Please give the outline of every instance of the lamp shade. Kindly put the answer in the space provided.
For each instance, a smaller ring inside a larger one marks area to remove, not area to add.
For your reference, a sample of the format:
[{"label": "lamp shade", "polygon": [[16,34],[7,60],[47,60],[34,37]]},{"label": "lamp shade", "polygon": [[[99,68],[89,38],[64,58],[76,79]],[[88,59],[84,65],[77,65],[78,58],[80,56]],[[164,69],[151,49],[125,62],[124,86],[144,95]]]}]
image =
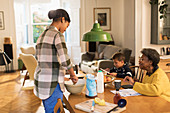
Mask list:
[{"label": "lamp shade", "polygon": [[97,42],[97,41],[100,42],[105,42],[112,41],[110,34],[106,32],[104,32],[100,26],[101,25],[97,22],[95,22],[92,29],[91,30],[91,31],[84,34],[83,37],[82,41]]}]

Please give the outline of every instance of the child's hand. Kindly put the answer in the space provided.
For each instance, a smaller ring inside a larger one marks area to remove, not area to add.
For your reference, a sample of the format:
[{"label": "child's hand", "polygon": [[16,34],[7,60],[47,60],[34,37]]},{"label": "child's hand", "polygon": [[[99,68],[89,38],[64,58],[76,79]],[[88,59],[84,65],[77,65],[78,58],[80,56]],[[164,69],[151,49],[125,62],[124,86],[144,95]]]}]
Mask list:
[{"label": "child's hand", "polygon": [[110,72],[110,69],[108,68],[104,69],[109,72]]},{"label": "child's hand", "polygon": [[109,74],[115,77],[117,76],[117,73],[111,73]]}]

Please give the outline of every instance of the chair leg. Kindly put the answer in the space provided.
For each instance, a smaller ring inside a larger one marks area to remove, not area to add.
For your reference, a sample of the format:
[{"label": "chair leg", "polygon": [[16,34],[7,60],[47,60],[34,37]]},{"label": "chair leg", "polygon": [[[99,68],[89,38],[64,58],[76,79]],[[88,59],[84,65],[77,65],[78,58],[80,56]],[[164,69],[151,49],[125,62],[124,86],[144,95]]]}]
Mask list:
[{"label": "chair leg", "polygon": [[75,113],[75,112],[68,101],[64,95],[63,96],[63,102],[65,103],[66,107],[70,112],[71,113]]},{"label": "chair leg", "polygon": [[22,72],[23,74],[23,70],[27,69],[26,68],[24,64],[22,66]]},{"label": "chair leg", "polygon": [[22,87],[23,85],[24,87],[25,81],[28,77],[27,78],[28,74],[28,71],[27,71],[25,76],[24,79]]}]

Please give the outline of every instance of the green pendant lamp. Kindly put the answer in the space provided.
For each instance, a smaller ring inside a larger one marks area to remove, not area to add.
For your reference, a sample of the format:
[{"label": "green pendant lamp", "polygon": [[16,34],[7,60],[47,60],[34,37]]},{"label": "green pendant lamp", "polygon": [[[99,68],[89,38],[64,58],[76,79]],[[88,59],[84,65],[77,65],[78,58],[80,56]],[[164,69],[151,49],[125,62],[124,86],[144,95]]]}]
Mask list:
[{"label": "green pendant lamp", "polygon": [[105,42],[112,41],[110,34],[106,32],[104,32],[100,26],[100,25],[97,20],[96,21],[93,26],[93,30],[92,28],[91,31],[84,34],[83,37],[82,41],[95,42]]}]

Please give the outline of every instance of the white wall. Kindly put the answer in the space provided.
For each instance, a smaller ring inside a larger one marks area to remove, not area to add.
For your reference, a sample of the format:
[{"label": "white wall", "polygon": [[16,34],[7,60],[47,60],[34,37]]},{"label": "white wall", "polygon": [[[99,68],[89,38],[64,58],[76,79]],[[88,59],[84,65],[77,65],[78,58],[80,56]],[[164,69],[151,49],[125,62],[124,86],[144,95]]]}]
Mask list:
[{"label": "white wall", "polygon": [[158,45],[150,44],[151,36],[151,5],[149,4],[149,0],[135,0],[135,6],[136,4],[135,9],[136,13],[135,14],[136,23],[135,30],[136,28],[135,35],[136,38],[135,43],[135,47],[136,51],[135,55],[136,61],[136,65],[138,65],[138,58],[140,54],[140,52],[142,49],[143,48],[151,48],[156,49],[160,54],[160,48],[162,47],[166,47],[170,46],[170,45]]},{"label": "white wall", "polygon": [[124,0],[124,32],[123,30],[124,35],[122,43],[123,44],[122,47],[126,47],[131,49],[132,51],[132,56],[136,55],[135,54],[135,0]]},{"label": "white wall", "polygon": [[[122,46],[123,34],[122,29],[123,31],[123,10],[124,12],[123,4],[123,0],[104,0],[106,1],[101,0],[97,0],[97,7],[110,7],[111,9],[111,31],[106,31],[112,34],[116,45]],[[84,33],[89,32],[92,28],[94,23],[93,8],[96,8],[96,0],[82,0],[81,3],[81,25],[81,40],[82,38]],[[86,50],[85,49],[83,46],[82,51]],[[84,43],[83,41],[82,43]]]},{"label": "white wall", "polygon": [[[134,50],[134,0],[96,0],[81,0],[81,36],[80,34],[82,40],[82,38],[84,33],[85,33],[91,30],[93,26],[94,23],[93,8],[100,7],[110,7],[111,9],[111,31],[106,31],[112,34],[115,42],[115,45],[123,47],[127,47],[132,49],[133,52]],[[81,42],[82,51],[85,51],[85,42]],[[96,6],[96,1],[97,1],[97,5]],[[133,55],[134,57],[134,52]]]},{"label": "white wall", "polygon": [[[133,48],[134,42],[134,13],[134,6],[133,4],[134,0],[124,0],[107,0],[103,1],[103,0],[81,0],[80,17],[80,34],[81,50],[83,53],[86,49],[86,45],[85,47],[86,42],[82,42],[81,39],[82,41],[83,34],[91,30],[94,22],[93,21],[93,8],[97,7],[110,7],[111,9],[111,31],[106,31],[112,34],[114,38],[115,44],[119,46],[131,48],[134,52],[134,46]],[[3,48],[3,38],[7,36],[11,36],[12,37],[14,56],[14,68],[17,69],[17,56],[15,50],[16,52],[16,41],[14,13],[13,4],[13,0],[1,0],[0,9],[0,10],[4,11],[5,17],[5,30],[0,30],[0,48],[4,49]],[[5,66],[1,66],[1,68]],[[96,2],[96,1],[97,1],[97,5]]]},{"label": "white wall", "polygon": [[[0,7],[0,11],[3,11],[4,13],[4,14],[5,30],[0,30],[0,47],[3,51],[4,50],[3,45],[4,41],[4,37],[12,36],[10,37],[12,37],[13,49],[13,57],[14,57],[13,61],[14,65],[14,69],[17,69],[18,66],[17,63],[16,50],[15,52],[16,48],[16,40],[15,25],[14,10],[13,4],[13,0],[1,0]],[[1,66],[0,69],[0,71],[4,71],[5,67],[3,66]]]}]

